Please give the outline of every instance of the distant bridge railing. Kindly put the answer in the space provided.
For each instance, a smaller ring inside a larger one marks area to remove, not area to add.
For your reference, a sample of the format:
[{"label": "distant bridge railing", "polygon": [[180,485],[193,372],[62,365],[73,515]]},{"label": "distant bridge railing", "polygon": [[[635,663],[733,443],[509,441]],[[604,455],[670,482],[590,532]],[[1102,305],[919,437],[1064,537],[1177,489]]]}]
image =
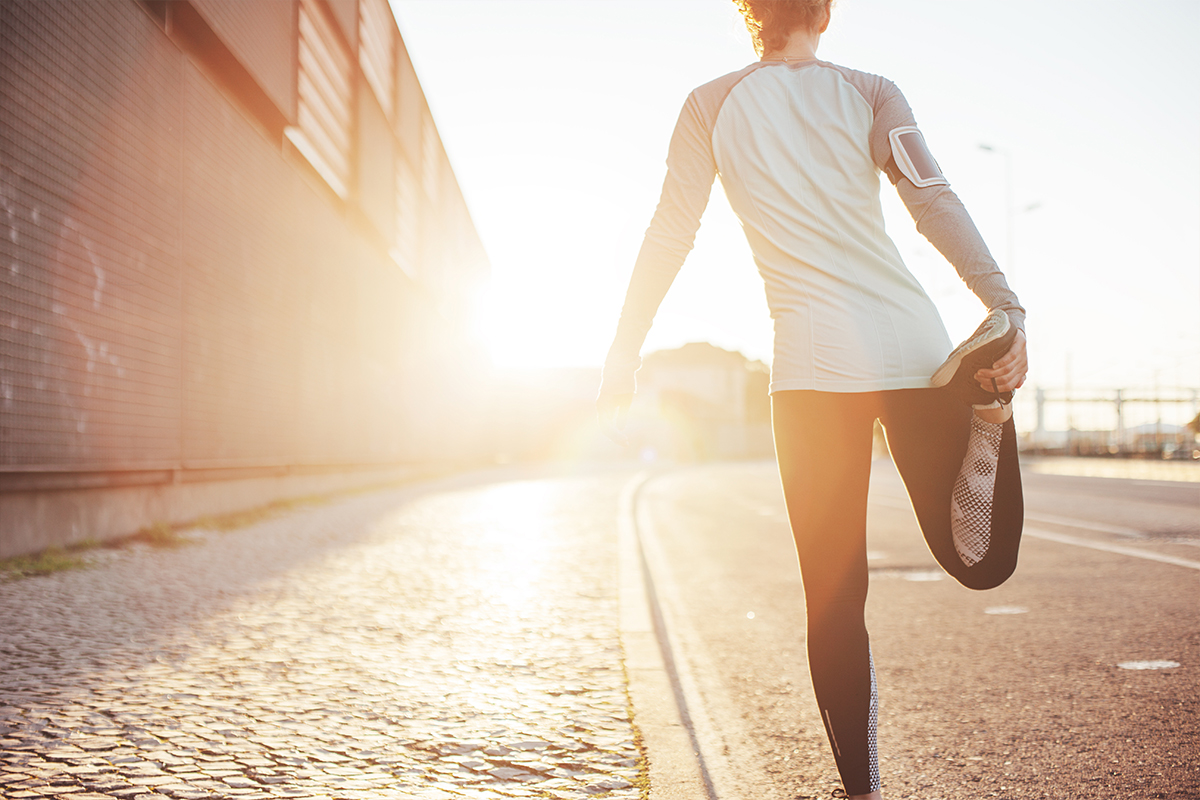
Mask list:
[{"label": "distant bridge railing", "polygon": [[1045,452],[1066,452],[1083,455],[1142,455],[1172,458],[1200,458],[1200,447],[1196,440],[1197,419],[1200,414],[1200,390],[1191,388],[1080,390],[1035,388],[1031,391],[1018,392],[1015,402],[1018,425],[1024,449]]}]

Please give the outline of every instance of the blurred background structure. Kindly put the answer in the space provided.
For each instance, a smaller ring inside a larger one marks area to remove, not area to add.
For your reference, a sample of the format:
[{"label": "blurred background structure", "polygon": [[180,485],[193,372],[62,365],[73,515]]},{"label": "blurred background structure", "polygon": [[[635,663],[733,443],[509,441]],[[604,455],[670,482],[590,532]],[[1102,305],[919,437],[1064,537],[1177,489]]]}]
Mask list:
[{"label": "blurred background structure", "polygon": [[458,383],[480,357],[467,334],[467,312],[489,266],[387,0],[179,0],[123,0],[99,3],[2,0],[0,15],[0,556],[130,532],[142,525],[221,512],[291,494],[380,477],[407,463],[460,457],[473,443],[471,396]]},{"label": "blurred background structure", "polygon": [[1156,386],[1144,389],[1080,390],[1068,386],[1057,391],[1034,387],[1020,394],[1018,404],[1033,423],[1033,428],[1020,434],[1019,441],[1023,452],[1080,456],[1111,456],[1200,461],[1200,390]]},{"label": "blurred background structure", "polygon": [[[0,1],[0,556],[128,533],[156,522],[182,522],[292,496],[385,481],[432,465],[582,458],[687,461],[771,456],[767,386],[772,323],[739,225],[716,189],[696,245],[650,332],[624,451],[596,430],[593,400],[636,250],[658,196],[667,141],[687,91],[754,58],[744,26],[729,0],[454,0],[107,0],[103,2]],[[859,0],[838,8],[821,56],[898,80],[958,190],[1007,267],[1021,257],[1014,284],[1029,307],[1033,373],[1015,402],[1025,452],[1186,459],[1200,464],[1200,335],[1196,171],[1197,106],[1177,103],[1200,86],[1195,7],[1174,2],[1132,19],[1112,0],[1088,8],[1023,0],[1000,17],[972,4]],[[957,340],[975,328],[983,308],[918,233],[893,191],[881,195],[890,232]],[[1095,169],[1110,152],[1138,152],[1138,162],[1120,170]],[[900,30],[943,43],[944,59],[930,59]],[[1119,324],[1097,324],[1119,297]]]},{"label": "blurred background structure", "polygon": [[770,425],[769,370],[765,364],[705,342],[692,342],[681,347],[647,354],[637,375],[637,395],[626,424],[630,447],[620,448],[606,438],[596,423],[595,400],[602,370],[573,367],[495,370],[488,388],[488,404],[479,424],[489,433],[479,441],[496,462],[555,460],[560,461],[634,459],[646,463],[689,463],[725,459],[774,458]]},{"label": "blurred background structure", "polygon": [[[1194,435],[1200,383],[1200,149],[1200,105],[1179,100],[1200,95],[1200,4],[1163,0],[1132,17],[1118,0],[1079,3],[1014,0],[999,15],[988,5],[944,0],[858,0],[837,5],[819,52],[828,61],[887,76],[904,91],[936,156],[1028,309],[1031,374],[1017,398],[1017,427],[1027,452],[1182,458],[1198,452]],[[495,365],[508,368],[502,400],[559,421],[544,411],[550,397],[576,397],[579,420],[587,419],[595,387],[578,377],[604,360],[636,254],[662,188],[663,158],[682,102],[690,90],[755,59],[744,24],[731,0],[570,0],[392,0],[460,174],[471,176],[466,188],[493,266],[477,322]],[[663,425],[649,371],[655,353],[705,342],[763,363],[771,358],[772,324],[743,233],[720,189],[715,187],[692,252],[662,305],[643,349],[646,360],[630,425]],[[881,197],[888,233],[939,309],[953,341],[969,336],[985,312],[943,257],[918,233],[894,190],[885,182]],[[532,451],[535,437],[545,435],[513,412],[509,442],[498,449],[511,455]],[[547,387],[521,404],[511,403],[518,378]],[[1108,169],[1114,153],[1137,153]],[[659,446],[658,457],[680,453],[675,447]],[[483,128],[479,119],[510,122]]]}]

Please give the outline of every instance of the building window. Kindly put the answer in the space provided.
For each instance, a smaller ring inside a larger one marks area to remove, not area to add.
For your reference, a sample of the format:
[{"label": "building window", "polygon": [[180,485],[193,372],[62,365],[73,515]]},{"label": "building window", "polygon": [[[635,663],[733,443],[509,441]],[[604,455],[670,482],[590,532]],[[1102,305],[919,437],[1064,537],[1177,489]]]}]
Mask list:
[{"label": "building window", "polygon": [[387,0],[362,0],[360,6],[359,29],[359,62],[363,73],[388,118],[392,119],[394,103],[394,77],[395,43],[394,22]]},{"label": "building window", "polygon": [[421,217],[420,188],[413,169],[404,155],[398,155],[396,162],[396,244],[392,251],[392,257],[406,274],[414,280],[419,279]]},{"label": "building window", "polygon": [[426,198],[431,208],[437,208],[440,200],[441,157],[438,133],[431,115],[426,110],[423,115],[421,135],[421,145],[422,157],[421,170],[422,182]]},{"label": "building window", "polygon": [[301,0],[299,11],[299,29],[297,102],[297,126],[286,129],[288,137],[339,196],[346,197],[350,170],[350,134],[352,121],[351,104],[352,90],[351,73],[352,61],[333,25],[320,7],[318,0]]},{"label": "building window", "polygon": [[402,150],[409,155],[415,165],[421,157],[420,150],[421,128],[424,111],[424,103],[421,89],[410,60],[401,41],[397,55],[397,87],[396,112],[393,123]]}]

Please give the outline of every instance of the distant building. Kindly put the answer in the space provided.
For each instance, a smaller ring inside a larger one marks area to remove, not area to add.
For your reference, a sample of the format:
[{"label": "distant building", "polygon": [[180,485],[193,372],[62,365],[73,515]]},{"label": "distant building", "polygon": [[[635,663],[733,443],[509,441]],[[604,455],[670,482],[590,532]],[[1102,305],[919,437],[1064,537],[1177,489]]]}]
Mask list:
[{"label": "distant building", "polygon": [[683,460],[721,458],[766,457],[773,453],[770,425],[769,368],[761,362],[748,360],[744,355],[701,342],[688,344],[674,350],[660,351],[647,355],[638,374],[638,402],[645,410],[654,409],[665,425],[649,436],[666,456]]},{"label": "distant building", "polygon": [[602,371],[594,368],[560,368],[496,371],[486,383],[482,444],[500,461],[593,460],[625,459],[691,461],[725,458],[770,457],[773,452],[769,421],[768,368],[763,364],[706,343],[693,343],[679,349],[648,354],[637,376],[638,389],[625,427],[631,446],[623,447],[610,442],[596,421],[596,398]]},{"label": "distant building", "polygon": [[229,478],[409,462],[463,452],[474,446],[456,376],[472,371],[464,317],[468,292],[487,274],[487,262],[387,0],[113,0],[104,3],[0,1],[0,515],[14,520],[11,492],[121,485],[172,485],[219,476]]},{"label": "distant building", "polygon": [[595,400],[602,372],[596,368],[549,368],[497,371],[489,381],[482,427],[486,432],[481,440],[499,462],[611,458],[617,448],[604,438],[597,425]]}]

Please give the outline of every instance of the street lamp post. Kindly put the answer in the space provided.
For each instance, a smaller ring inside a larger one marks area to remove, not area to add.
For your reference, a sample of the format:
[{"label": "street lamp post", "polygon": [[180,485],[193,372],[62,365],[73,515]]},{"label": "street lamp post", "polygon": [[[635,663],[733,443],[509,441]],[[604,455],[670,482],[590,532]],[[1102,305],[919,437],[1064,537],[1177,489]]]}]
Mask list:
[{"label": "street lamp post", "polygon": [[1016,255],[1015,236],[1016,218],[1018,214],[1032,211],[1041,206],[1040,202],[1035,202],[1020,209],[1016,208],[1014,194],[1013,162],[1011,152],[1006,149],[982,143],[978,147],[985,151],[1000,154],[1004,159],[1006,224],[1006,255],[1008,262],[1007,267],[1004,271],[1009,279],[1010,283],[1014,281],[1016,272]]},{"label": "street lamp post", "polygon": [[985,151],[1000,154],[1004,160],[1005,191],[1006,227],[1006,255],[1008,260],[1007,271],[1011,279],[1015,275],[1014,240],[1014,222],[1013,179],[1012,160],[1010,151],[990,145],[981,143],[978,147]]}]

